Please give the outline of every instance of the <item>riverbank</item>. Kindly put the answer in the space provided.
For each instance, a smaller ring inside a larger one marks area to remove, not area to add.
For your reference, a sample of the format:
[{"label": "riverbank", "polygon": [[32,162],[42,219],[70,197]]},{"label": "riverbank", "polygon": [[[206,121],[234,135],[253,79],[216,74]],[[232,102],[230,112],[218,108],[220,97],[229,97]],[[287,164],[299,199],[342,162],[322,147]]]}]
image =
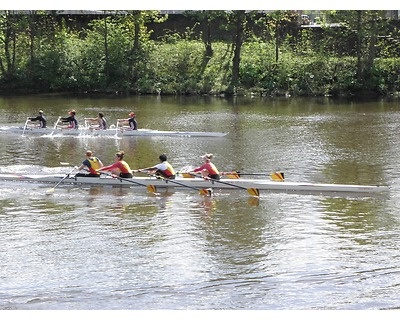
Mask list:
[{"label": "riverbank", "polygon": [[200,41],[181,41],[172,43],[161,42],[152,42],[147,51],[140,56],[134,66],[130,66],[126,60],[120,60],[111,73],[107,76],[103,65],[92,66],[80,61],[100,61],[103,57],[101,53],[97,56],[89,55],[78,50],[68,55],[68,50],[61,52],[63,62],[50,60],[43,61],[44,67],[33,76],[26,67],[21,69],[19,76],[7,81],[3,78],[0,84],[0,95],[17,94],[29,94],[49,92],[64,92],[85,94],[174,95],[246,96],[293,97],[329,96],[336,97],[369,96],[373,97],[398,96],[400,91],[400,58],[383,58],[375,59],[370,67],[362,70],[361,77],[357,73],[357,57],[333,57],[310,53],[306,55],[287,50],[281,52],[277,62],[273,45],[261,42],[244,43],[242,47],[237,85],[232,86],[232,47],[224,42],[213,43],[212,56],[206,57],[204,51],[204,44]]}]

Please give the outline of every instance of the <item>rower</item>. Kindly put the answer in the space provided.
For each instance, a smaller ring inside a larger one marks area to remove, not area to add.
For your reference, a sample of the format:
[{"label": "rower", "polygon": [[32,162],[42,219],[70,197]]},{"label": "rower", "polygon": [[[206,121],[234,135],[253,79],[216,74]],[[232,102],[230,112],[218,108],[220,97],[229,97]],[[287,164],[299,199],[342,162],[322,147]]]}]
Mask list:
[{"label": "rower", "polygon": [[39,121],[39,128],[45,128],[47,127],[47,123],[46,119],[42,110],[40,110],[37,117],[30,117],[29,120],[32,121]]},{"label": "rower", "polygon": [[106,130],[107,128],[107,123],[103,113],[99,111],[98,116],[99,117],[93,118],[85,118],[85,121],[87,121],[91,124],[95,124],[95,126],[89,128],[93,128],[97,130]]},{"label": "rower", "polygon": [[129,113],[129,118],[127,119],[117,119],[117,120],[119,123],[128,125],[127,130],[137,130],[138,124],[137,126],[137,122],[135,118],[136,117],[134,112],[130,112],[132,113]]},{"label": "rower", "polygon": [[218,170],[215,165],[211,162],[212,157],[213,159],[213,154],[206,154],[202,156],[204,163],[203,165],[192,170],[194,172],[201,172],[204,179],[210,178],[215,180],[219,180],[220,179],[220,175]]},{"label": "rower", "polygon": [[163,177],[161,178],[171,179],[175,179],[176,175],[176,173],[174,169],[171,164],[167,161],[167,155],[162,153],[159,157],[160,163],[154,166],[146,168],[141,169],[133,170],[134,173],[139,172],[146,172],[149,174],[153,174]]},{"label": "rower", "polygon": [[78,122],[76,118],[75,119],[76,111],[74,110],[68,111],[69,117],[62,117],[60,118],[61,122],[66,123],[68,123],[67,129],[78,129]]},{"label": "rower", "polygon": [[74,176],[79,177],[99,177],[100,173],[95,170],[97,170],[101,167],[103,167],[103,163],[102,162],[99,158],[94,156],[92,151],[88,150],[86,152],[86,158],[82,163],[82,165],[77,170],[81,170],[85,168],[90,172],[88,173],[78,173]]},{"label": "rower", "polygon": [[111,165],[103,167],[100,168],[96,170],[97,172],[106,171],[111,171],[112,175],[118,176],[122,178],[131,178],[133,177],[131,168],[129,166],[123,159],[125,153],[121,150],[122,151],[117,152],[115,156],[115,162]]}]

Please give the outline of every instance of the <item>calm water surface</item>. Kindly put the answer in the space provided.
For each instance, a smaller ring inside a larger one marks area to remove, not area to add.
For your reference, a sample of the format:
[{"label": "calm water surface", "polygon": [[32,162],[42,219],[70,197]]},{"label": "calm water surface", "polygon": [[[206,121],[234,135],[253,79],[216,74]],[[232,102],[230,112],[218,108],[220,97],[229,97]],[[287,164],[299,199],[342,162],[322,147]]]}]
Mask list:
[{"label": "calm water surface", "polygon": [[210,98],[141,97],[104,99],[47,96],[0,98],[0,126],[23,125],[27,117],[35,115],[40,108],[44,110],[51,125],[71,108],[76,109],[79,121],[103,111],[110,125],[134,110],[140,127],[163,130],[214,131],[230,132],[225,138],[132,137],[114,138],[21,136],[16,134],[1,134],[0,172],[35,173],[67,173],[71,167],[61,167],[60,161],[80,165],[86,149],[91,149],[107,164],[111,163],[116,150],[125,149],[127,162],[134,168],[156,164],[160,153],[166,153],[176,169],[200,164],[200,156],[206,152],[215,154],[215,164],[223,171],[238,169],[244,172],[264,172],[283,171],[287,181],[389,185],[392,190],[383,196],[371,197],[343,195],[276,193],[263,192],[258,201],[241,191],[218,191],[210,199],[190,190],[162,191],[152,194],[141,188],[124,188],[60,186],[53,195],[45,194],[50,185],[0,181],[0,309],[113,309],[191,309],[323,310],[352,309],[400,309],[400,195],[400,144],[399,140],[400,106],[398,100],[347,102],[324,99],[256,99],[242,98],[230,101]]}]

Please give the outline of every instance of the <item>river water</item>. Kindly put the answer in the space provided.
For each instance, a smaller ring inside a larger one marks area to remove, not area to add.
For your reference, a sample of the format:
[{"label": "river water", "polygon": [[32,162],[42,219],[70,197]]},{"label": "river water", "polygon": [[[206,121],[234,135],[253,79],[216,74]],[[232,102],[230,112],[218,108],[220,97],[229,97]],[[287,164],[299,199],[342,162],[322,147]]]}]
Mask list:
[{"label": "river water", "polygon": [[94,117],[102,110],[110,125],[134,110],[140,127],[163,130],[229,132],[224,138],[155,137],[47,137],[13,134],[1,134],[0,172],[25,173],[67,173],[72,167],[61,166],[60,161],[79,166],[87,149],[93,150],[105,164],[111,164],[116,151],[123,150],[132,169],[157,164],[159,154],[166,153],[176,169],[201,164],[200,156],[206,152],[215,154],[214,162],[221,171],[236,170],[253,173],[283,171],[287,181],[384,185],[392,187],[387,194],[375,197],[352,195],[261,192],[260,199],[251,198],[242,190],[216,191],[213,197],[204,197],[191,190],[163,191],[153,194],[139,188],[123,188],[59,186],[53,194],[46,194],[49,185],[19,182],[0,182],[0,310],[59,310],[63,309],[158,310],[363,310],[400,308],[400,181],[400,143],[399,139],[400,105],[399,100],[343,101],[328,99],[298,99],[238,98],[233,100],[205,97],[125,97],[103,98],[42,95],[43,96],[0,98],[0,126],[23,125],[27,116],[34,116],[40,108],[44,111],[51,126],[59,116],[66,116],[68,110],[75,109],[81,124],[84,117]]}]

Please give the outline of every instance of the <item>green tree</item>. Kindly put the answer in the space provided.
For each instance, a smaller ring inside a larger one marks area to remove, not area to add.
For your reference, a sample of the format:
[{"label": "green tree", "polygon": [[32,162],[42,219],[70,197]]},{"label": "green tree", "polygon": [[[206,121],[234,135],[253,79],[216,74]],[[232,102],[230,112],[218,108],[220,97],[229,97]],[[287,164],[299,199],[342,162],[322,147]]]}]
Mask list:
[{"label": "green tree", "polygon": [[19,22],[20,17],[16,15],[14,11],[4,11],[0,16],[0,69],[3,77],[6,82],[11,82],[15,81],[16,77],[17,61],[17,39],[20,33]]},{"label": "green tree", "polygon": [[152,10],[143,11],[137,10],[129,11],[125,14],[119,16],[121,22],[127,31],[127,35],[130,45],[127,54],[127,58],[130,87],[133,91],[138,92],[140,91],[140,82],[146,82],[145,78],[147,70],[147,63],[149,59],[149,50],[151,50],[151,46],[150,36],[153,31],[148,29],[147,24],[150,22],[162,23],[168,19],[168,15],[161,15],[160,11]]},{"label": "green tree", "polygon": [[370,78],[371,73],[374,60],[376,56],[376,47],[378,36],[385,34],[385,11],[361,10],[340,10],[338,11],[328,11],[327,14],[331,22],[337,22],[341,23],[346,27],[345,31],[349,37],[353,33],[356,38],[356,46],[355,53],[357,59],[356,78],[359,87],[365,87]]},{"label": "green tree", "polygon": [[84,30],[82,49],[82,71],[85,75],[84,76],[88,80],[87,85],[90,87],[103,90],[121,90],[129,87],[129,81],[127,69],[127,54],[129,46],[129,41],[127,35],[127,31],[114,15],[104,15],[102,18],[91,21],[88,28]]}]

